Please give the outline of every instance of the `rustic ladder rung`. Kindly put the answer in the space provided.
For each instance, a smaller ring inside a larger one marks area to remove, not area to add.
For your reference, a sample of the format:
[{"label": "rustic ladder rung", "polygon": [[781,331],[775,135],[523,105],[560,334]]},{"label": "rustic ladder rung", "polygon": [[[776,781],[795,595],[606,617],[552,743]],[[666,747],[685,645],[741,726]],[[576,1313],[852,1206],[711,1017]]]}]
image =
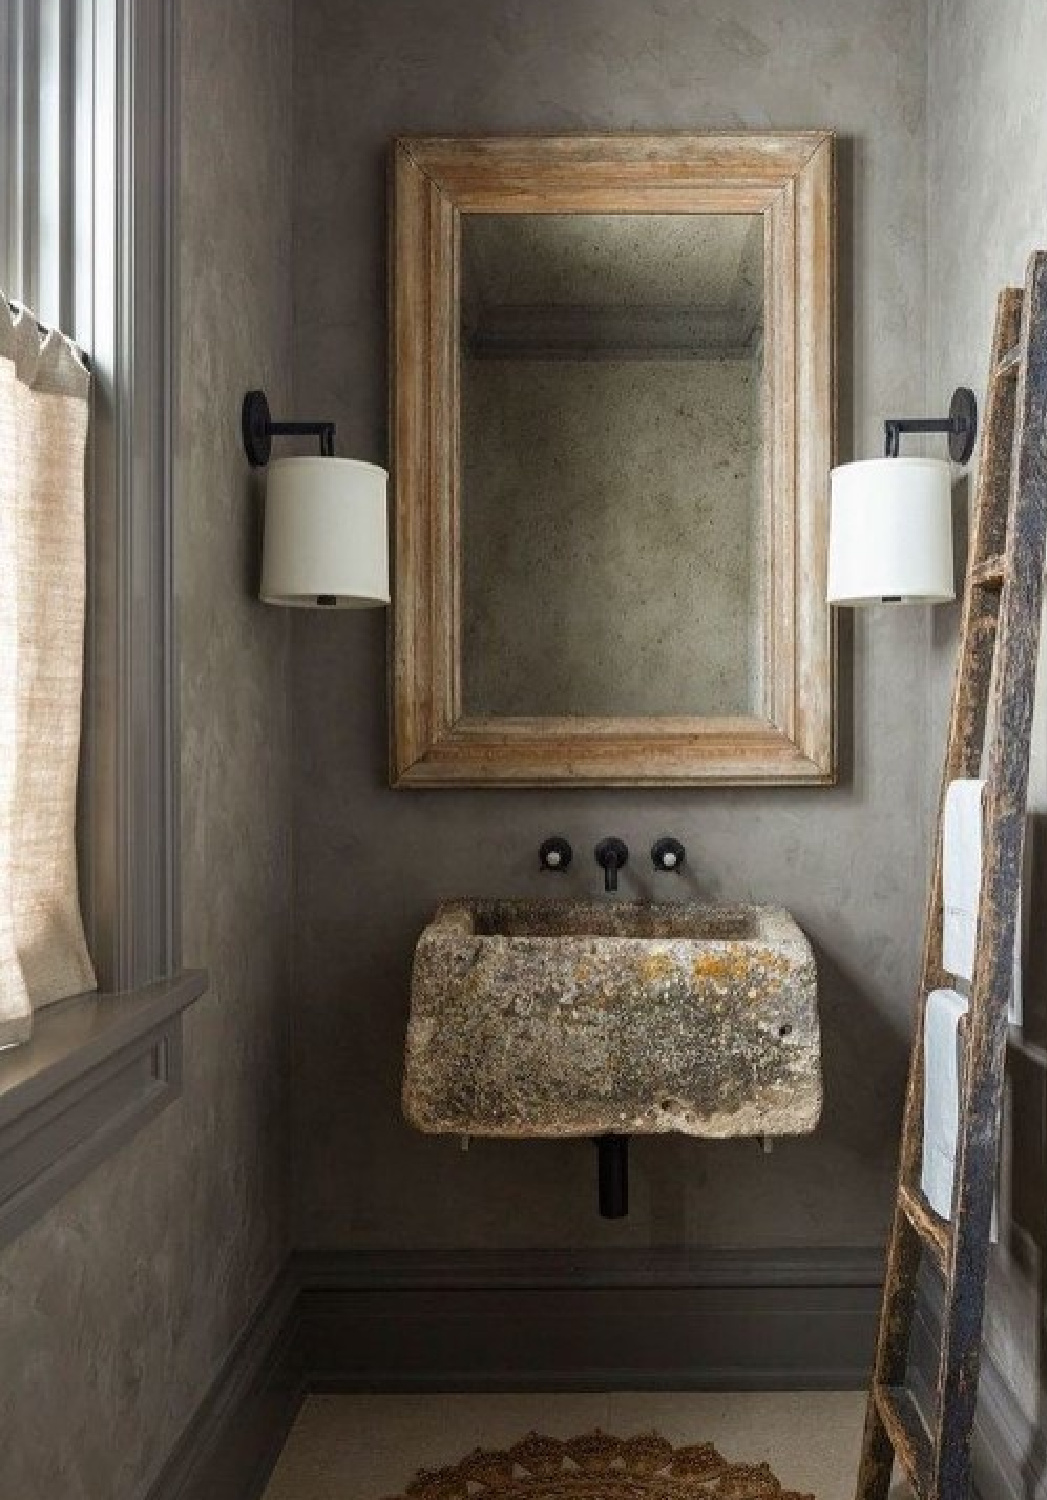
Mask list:
[{"label": "rustic ladder rung", "polygon": [[899,1202],[905,1217],[933,1258],[938,1269],[943,1275],[947,1273],[951,1244],[950,1223],[943,1219],[933,1210],[922,1192],[906,1184],[899,1188]]},{"label": "rustic ladder rung", "polygon": [[997,362],[990,377],[994,381],[1003,377],[1012,377],[1017,374],[1021,356],[1021,345],[1015,345],[1006,351]]},{"label": "rustic ladder rung", "polygon": [[1006,564],[1004,556],[991,556],[978,563],[973,565],[970,570],[970,579],[973,584],[988,588],[1001,588],[1006,578]]},{"label": "rustic ladder rung", "polygon": [[873,1397],[898,1462],[919,1500],[924,1500],[929,1493],[932,1475],[932,1444],[921,1415],[911,1394],[904,1387],[888,1387],[876,1382],[873,1387]]},{"label": "rustic ladder rung", "polygon": [[[1021,851],[1027,808],[1033,705],[1047,549],[1047,353],[1047,251],[1038,251],[1029,260],[1025,289],[1005,288],[998,297],[978,471],[975,479],[968,572],[934,846],[914,1035],[905,1104],[897,1196],[889,1245],[879,1332],[857,1487],[857,1500],[888,1500],[897,1461],[921,1500],[970,1500],[978,1375],[990,1250],[991,1216],[1008,1043],[1007,1008],[1020,899]],[[944,971],[944,810],[952,781],[984,777],[981,898],[967,1013],[962,1028],[954,1184],[949,1218],[934,1211],[923,1191],[925,1002],[932,990],[956,988],[956,977]],[[934,1267],[943,1284],[943,1313],[932,1325],[933,1351],[912,1338],[921,1295],[922,1269]],[[925,1383],[929,1393],[922,1409],[910,1392]]]}]

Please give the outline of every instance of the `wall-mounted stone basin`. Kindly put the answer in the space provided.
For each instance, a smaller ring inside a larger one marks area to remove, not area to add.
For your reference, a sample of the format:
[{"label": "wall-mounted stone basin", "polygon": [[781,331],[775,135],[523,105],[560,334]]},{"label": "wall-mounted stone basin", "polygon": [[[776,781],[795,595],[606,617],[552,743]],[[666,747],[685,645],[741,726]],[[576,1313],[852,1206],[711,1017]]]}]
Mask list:
[{"label": "wall-mounted stone basin", "polygon": [[509,1137],[546,1137],[675,1132],[708,1137],[793,1135],[811,1131],[818,1121],[822,1097],[815,964],[810,944],[790,915],[782,909],[758,906],[465,900],[442,904],[418,941],[414,963],[403,1097],[409,1123],[426,1132]]}]

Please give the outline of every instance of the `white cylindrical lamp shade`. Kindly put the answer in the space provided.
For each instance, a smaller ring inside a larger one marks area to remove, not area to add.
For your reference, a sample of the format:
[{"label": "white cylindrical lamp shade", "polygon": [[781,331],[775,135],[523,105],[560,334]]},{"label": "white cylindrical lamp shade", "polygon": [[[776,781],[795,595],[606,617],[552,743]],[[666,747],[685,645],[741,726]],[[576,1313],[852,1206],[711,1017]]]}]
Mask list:
[{"label": "white cylindrical lamp shade", "polygon": [[952,539],[951,472],[947,461],[923,458],[893,457],[848,463],[832,470],[828,583],[828,602],[844,606],[886,602],[941,603],[955,598]]},{"label": "white cylindrical lamp shade", "polygon": [[305,456],[274,460],[267,469],[261,597],[266,603],[303,607],[323,605],[348,609],[389,604],[386,471],[363,461],[326,456]]}]

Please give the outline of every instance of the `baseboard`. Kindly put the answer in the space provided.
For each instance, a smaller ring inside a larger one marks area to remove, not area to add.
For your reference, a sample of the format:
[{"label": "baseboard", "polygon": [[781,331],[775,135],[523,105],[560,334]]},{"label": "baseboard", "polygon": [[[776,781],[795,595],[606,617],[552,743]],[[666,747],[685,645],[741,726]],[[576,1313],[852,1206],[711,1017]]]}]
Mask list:
[{"label": "baseboard", "polygon": [[149,1493],[148,1500],[258,1500],[304,1394],[310,1390],[387,1392],[477,1390],[809,1389],[862,1387],[867,1381],[880,1296],[881,1256],[859,1251],[638,1251],[607,1253],[520,1250],[512,1252],[353,1252],[298,1255],[292,1258],[233,1351]]},{"label": "baseboard", "polygon": [[308,1389],[346,1391],[700,1389],[704,1390],[861,1388],[868,1380],[881,1291],[882,1257],[878,1252],[815,1250],[790,1251],[458,1252],[301,1254],[298,1258],[300,1354]]},{"label": "baseboard", "polygon": [[974,1448],[974,1481],[977,1500],[1047,1500],[1047,1435],[1040,1421],[1027,1416],[1009,1386],[1000,1368],[990,1356],[983,1354]]},{"label": "baseboard", "polygon": [[297,1413],[305,1391],[297,1338],[299,1281],[291,1263],[278,1276],[252,1322],[239,1339],[177,1445],[148,1492],[148,1500],[257,1500]]},{"label": "baseboard", "polygon": [[[873,1251],[817,1251],[358,1252],[298,1254],[278,1278],[147,1495],[149,1500],[257,1500],[307,1390],[397,1392],[436,1390],[802,1389],[863,1387],[868,1377],[881,1289],[881,1256]],[[985,1354],[973,1452],[976,1500],[1047,1500],[1047,1434],[1022,1412],[998,1366]],[[918,1310],[911,1379],[919,1395],[928,1398],[935,1295],[932,1287]]]},{"label": "baseboard", "polygon": [[[1040,1419],[1028,1417],[988,1348],[982,1347],[978,1400],[972,1447],[973,1500],[1047,1500],[1047,1435]],[[937,1358],[937,1330],[941,1319],[943,1292],[938,1278],[924,1277],[918,1292],[908,1380],[922,1411],[933,1411],[933,1391]]]}]

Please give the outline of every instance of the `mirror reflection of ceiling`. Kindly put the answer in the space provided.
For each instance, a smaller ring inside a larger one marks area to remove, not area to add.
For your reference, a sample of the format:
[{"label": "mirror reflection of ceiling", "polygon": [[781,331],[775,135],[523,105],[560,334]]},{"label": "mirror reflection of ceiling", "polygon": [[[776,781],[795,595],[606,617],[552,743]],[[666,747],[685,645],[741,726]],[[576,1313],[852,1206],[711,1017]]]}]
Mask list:
[{"label": "mirror reflection of ceiling", "polygon": [[632,355],[701,358],[755,353],[762,334],[763,288],[763,235],[760,215],[544,214],[536,215],[465,215],[462,236],[462,323],[467,352],[474,357],[625,357]]}]

